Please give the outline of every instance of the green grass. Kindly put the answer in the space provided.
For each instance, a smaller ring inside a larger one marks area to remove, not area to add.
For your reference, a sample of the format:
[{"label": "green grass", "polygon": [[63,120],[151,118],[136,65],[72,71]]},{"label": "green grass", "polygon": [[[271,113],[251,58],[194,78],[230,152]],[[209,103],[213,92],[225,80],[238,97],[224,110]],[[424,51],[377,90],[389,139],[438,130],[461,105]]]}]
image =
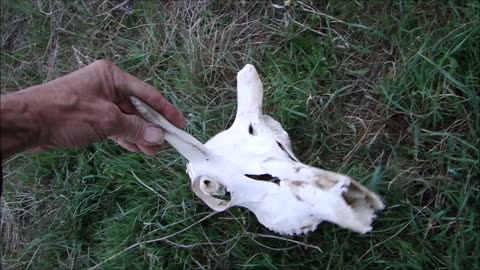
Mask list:
[{"label": "green grass", "polygon": [[200,221],[212,212],[191,192],[183,161],[173,149],[162,150],[155,158],[129,153],[110,142],[103,142],[80,149],[62,150],[36,155],[19,155],[3,163],[5,186],[2,204],[2,265],[4,269],[85,269],[101,263],[102,269],[479,269],[480,253],[480,153],[480,82],[480,6],[478,1],[348,1],[317,5],[304,1],[292,1],[287,14],[273,8],[267,1],[253,1],[243,5],[238,1],[167,2],[133,1],[119,6],[123,1],[46,1],[2,1],[1,80],[2,93],[41,83],[72,71],[99,58],[109,58],[125,70],[152,84],[183,111],[188,121],[188,131],[203,142],[232,123],[235,113],[235,75],[247,63],[253,63],[260,72],[265,88],[265,111],[281,122],[291,136],[294,150],[305,163],[352,176],[380,194],[388,205],[375,222],[373,234],[359,235],[330,224],[322,224],[318,230],[306,236],[280,237],[266,230],[248,210],[235,208]]}]

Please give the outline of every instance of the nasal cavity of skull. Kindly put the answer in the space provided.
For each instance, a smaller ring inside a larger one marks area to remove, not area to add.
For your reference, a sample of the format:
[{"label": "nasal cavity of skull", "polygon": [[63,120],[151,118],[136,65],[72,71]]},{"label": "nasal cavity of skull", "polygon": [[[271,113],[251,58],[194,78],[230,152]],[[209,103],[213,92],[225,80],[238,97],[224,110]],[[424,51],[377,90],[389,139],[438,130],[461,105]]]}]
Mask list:
[{"label": "nasal cavity of skull", "polygon": [[249,174],[245,174],[245,176],[255,180],[264,181],[272,182],[273,183],[279,185],[280,183],[280,179],[277,177],[273,176],[269,174],[263,174],[257,175]]}]

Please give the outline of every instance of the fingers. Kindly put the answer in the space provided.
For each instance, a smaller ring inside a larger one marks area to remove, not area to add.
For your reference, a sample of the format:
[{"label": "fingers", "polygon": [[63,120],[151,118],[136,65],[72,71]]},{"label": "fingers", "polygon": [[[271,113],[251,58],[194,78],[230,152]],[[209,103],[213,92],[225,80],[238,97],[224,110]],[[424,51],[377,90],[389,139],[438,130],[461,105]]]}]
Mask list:
[{"label": "fingers", "polygon": [[50,149],[48,149],[41,147],[33,147],[35,148],[31,148],[24,151],[25,153],[32,154],[36,154],[45,152],[49,150]]},{"label": "fingers", "polygon": [[126,149],[133,152],[142,152],[148,155],[155,155],[156,153],[164,142],[164,135],[162,130],[152,125],[136,115],[122,114],[118,109],[117,124],[110,133],[114,135],[109,137]]},{"label": "fingers", "polygon": [[185,120],[182,114],[157,91],[154,87],[131,75],[123,71],[119,68],[113,68],[113,79],[115,87],[119,89],[128,95],[137,97],[147,103],[161,114],[174,125],[180,128],[185,128],[186,124]]},{"label": "fingers", "polygon": [[129,97],[125,97],[124,100],[120,101],[117,105],[123,113],[130,114],[136,114],[137,112],[136,108],[135,107],[130,100],[130,98]]},{"label": "fingers", "polygon": [[110,137],[110,139],[114,140],[114,141],[127,150],[133,152],[141,152],[140,148],[135,144],[128,141],[124,138],[116,136],[112,136],[114,137]]},{"label": "fingers", "polygon": [[137,144],[128,140],[128,139],[122,137],[116,136],[115,136],[110,137],[110,138],[124,148],[129,151],[138,153],[141,152],[150,156],[154,156],[162,147],[161,145],[151,145]]},{"label": "fingers", "polygon": [[141,150],[144,153],[150,156],[154,156],[157,153],[161,146],[159,145],[145,145],[139,144],[138,146]]}]

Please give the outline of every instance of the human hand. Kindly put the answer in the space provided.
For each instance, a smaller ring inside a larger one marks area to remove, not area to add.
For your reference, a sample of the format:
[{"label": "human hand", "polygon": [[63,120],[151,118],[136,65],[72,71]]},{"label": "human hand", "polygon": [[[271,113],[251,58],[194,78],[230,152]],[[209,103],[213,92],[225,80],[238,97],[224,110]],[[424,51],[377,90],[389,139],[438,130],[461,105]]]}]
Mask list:
[{"label": "human hand", "polygon": [[148,104],[160,113],[173,124],[181,128],[185,128],[185,121],[181,113],[171,104],[152,86],[123,71],[112,63],[106,60],[99,60],[59,79],[5,96],[2,104],[8,104],[8,98],[18,97],[27,103],[27,110],[31,112],[32,118],[38,127],[38,142],[27,150],[35,152],[56,148],[66,148],[82,146],[110,138],[128,150],[135,152],[142,152],[149,155],[154,155],[164,141],[162,130],[145,121],[136,114],[136,110],[130,101],[129,96],[135,96]]}]

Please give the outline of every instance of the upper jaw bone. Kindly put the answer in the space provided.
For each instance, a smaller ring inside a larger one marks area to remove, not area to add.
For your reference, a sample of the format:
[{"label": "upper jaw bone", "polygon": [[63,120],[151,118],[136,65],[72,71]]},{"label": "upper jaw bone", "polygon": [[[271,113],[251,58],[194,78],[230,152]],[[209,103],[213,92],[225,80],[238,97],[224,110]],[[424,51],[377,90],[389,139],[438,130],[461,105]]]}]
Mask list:
[{"label": "upper jaw bone", "polygon": [[[237,94],[238,106],[235,120],[230,128],[217,134],[204,145],[187,133],[177,128],[143,102],[133,97],[132,102],[146,120],[156,125],[164,130],[166,140],[188,160],[187,172],[192,182],[192,191],[214,211],[223,211],[233,206],[245,207],[252,211],[260,222],[269,229],[281,234],[290,235],[306,233],[315,230],[322,221],[328,221],[359,233],[366,233],[372,229],[371,224],[375,216],[373,212],[384,209],[384,204],[376,194],[347,176],[305,165],[296,158],[291,148],[289,136],[278,122],[269,116],[262,114],[263,85],[254,66],[247,65],[237,73]],[[230,193],[230,199],[218,198]]]}]

